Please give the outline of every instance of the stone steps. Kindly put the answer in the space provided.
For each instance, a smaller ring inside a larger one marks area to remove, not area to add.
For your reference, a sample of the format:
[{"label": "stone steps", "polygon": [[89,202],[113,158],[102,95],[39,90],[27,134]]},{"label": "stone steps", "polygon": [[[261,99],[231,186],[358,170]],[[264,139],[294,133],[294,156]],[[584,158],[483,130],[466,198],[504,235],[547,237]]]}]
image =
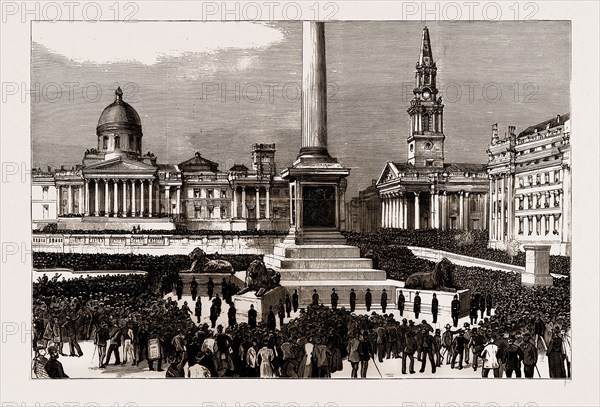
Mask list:
[{"label": "stone steps", "polygon": [[282,284],[286,282],[303,281],[325,281],[352,280],[363,284],[370,281],[378,283],[384,282],[386,278],[386,274],[384,270],[366,269],[323,269],[315,268],[310,270],[304,269],[281,269],[280,272]]},{"label": "stone steps", "polygon": [[293,245],[289,246],[277,245],[274,249],[274,256],[278,256],[289,259],[322,258],[360,258],[360,249],[357,247],[345,245]]},{"label": "stone steps", "polygon": [[264,255],[264,261],[268,268],[269,267],[282,270],[291,269],[320,270],[354,269],[372,269],[372,260],[370,259],[357,257],[353,258],[339,258],[335,257],[321,258],[289,258],[276,255]]}]

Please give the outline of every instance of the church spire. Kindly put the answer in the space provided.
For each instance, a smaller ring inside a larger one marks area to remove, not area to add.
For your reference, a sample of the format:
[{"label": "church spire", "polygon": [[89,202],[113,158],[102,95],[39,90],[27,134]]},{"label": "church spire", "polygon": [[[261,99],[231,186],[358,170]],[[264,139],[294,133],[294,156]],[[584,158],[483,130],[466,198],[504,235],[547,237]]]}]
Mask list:
[{"label": "church spire", "polygon": [[425,26],[423,29],[422,41],[420,53],[419,64],[422,65],[429,66],[433,63],[433,59],[430,38],[428,28]]}]

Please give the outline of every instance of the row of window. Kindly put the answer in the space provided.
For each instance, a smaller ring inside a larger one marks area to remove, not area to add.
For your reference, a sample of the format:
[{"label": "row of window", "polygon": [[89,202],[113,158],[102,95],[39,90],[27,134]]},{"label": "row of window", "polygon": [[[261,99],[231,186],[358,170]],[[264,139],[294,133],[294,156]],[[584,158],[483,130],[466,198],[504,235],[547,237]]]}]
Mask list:
[{"label": "row of window", "polygon": [[[559,235],[560,221],[560,214],[556,214],[550,215],[527,216],[527,235],[534,235],[538,236],[551,234],[555,235]],[[525,217],[518,217],[518,224],[519,226],[518,235],[525,235],[524,224]]]},{"label": "row of window", "polygon": [[[141,137],[139,137],[137,141],[135,135],[129,135],[129,150],[137,150],[141,148]],[[109,147],[109,136],[104,136],[102,139],[102,149],[106,151]],[[121,136],[114,136],[114,149],[121,149]]]},{"label": "row of window", "polygon": [[560,170],[555,170],[552,172],[537,173],[534,180],[533,175],[523,176],[518,178],[519,187],[522,188],[526,186],[536,186],[545,184],[556,183],[560,182]]}]

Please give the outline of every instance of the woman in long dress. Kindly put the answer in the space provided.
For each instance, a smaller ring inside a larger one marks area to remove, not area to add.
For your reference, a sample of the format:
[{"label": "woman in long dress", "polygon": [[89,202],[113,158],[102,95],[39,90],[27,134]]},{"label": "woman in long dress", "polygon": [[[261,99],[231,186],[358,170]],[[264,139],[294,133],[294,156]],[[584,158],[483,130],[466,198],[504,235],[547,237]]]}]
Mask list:
[{"label": "woman in long dress", "polygon": [[548,357],[549,370],[550,378],[566,378],[566,373],[565,368],[563,348],[563,341],[559,334],[559,329],[555,329],[554,334],[548,346],[548,350],[546,354]]},{"label": "woman in long dress", "polygon": [[257,356],[260,361],[260,365],[259,369],[261,378],[272,378],[274,377],[272,365],[272,361],[274,357],[273,349],[268,348],[266,344],[259,350]]}]

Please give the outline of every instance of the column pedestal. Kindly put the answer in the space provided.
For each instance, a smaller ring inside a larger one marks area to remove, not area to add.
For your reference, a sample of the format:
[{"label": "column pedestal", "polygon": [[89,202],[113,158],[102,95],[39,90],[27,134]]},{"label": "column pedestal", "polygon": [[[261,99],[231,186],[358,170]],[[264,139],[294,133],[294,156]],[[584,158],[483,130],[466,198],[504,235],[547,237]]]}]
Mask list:
[{"label": "column pedestal", "polygon": [[525,272],[521,276],[521,285],[546,286],[553,286],[553,278],[549,272],[549,260],[550,246],[525,245],[524,247],[526,260],[525,267]]}]

